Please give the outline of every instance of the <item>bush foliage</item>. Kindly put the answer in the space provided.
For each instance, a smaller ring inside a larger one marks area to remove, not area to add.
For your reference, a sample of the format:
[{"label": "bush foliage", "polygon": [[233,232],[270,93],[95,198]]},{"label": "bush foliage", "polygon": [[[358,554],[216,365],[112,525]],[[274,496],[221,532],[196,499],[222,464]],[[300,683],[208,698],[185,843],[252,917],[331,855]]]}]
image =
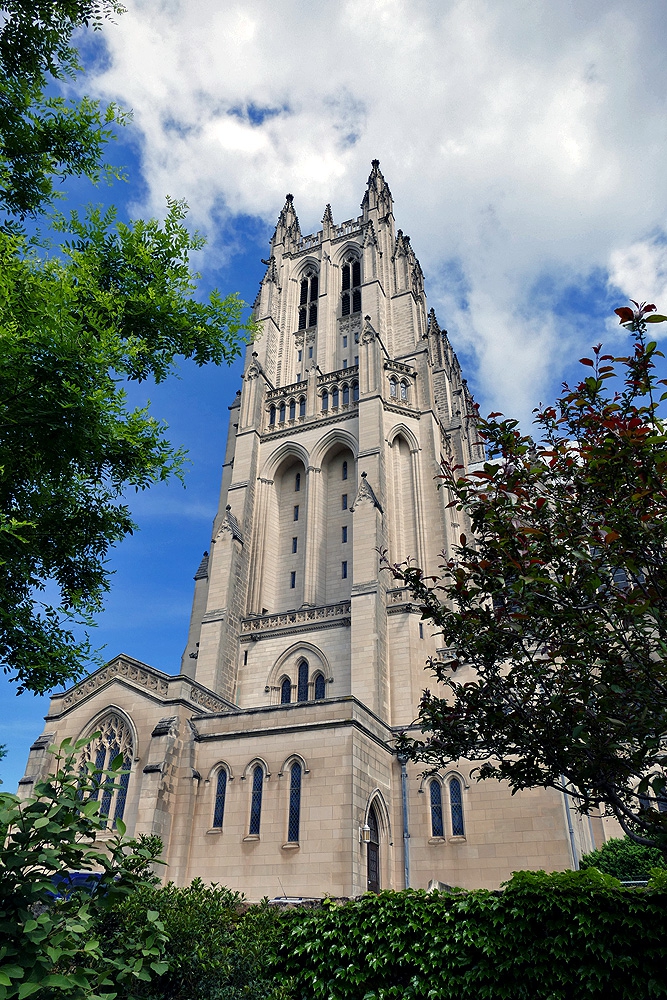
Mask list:
[{"label": "bush foliage", "polygon": [[667,859],[660,849],[634,843],[629,837],[610,839],[602,847],[583,856],[580,862],[580,869],[595,868],[620,880],[644,880],[649,878],[652,869],[667,869]]},{"label": "bush foliage", "polygon": [[286,912],[282,918],[285,929],[276,958],[278,971],[294,976],[296,997],[336,1000],[515,1000],[576,1000],[583,997],[648,998],[667,996],[667,977],[664,960],[666,946],[667,884],[646,890],[623,889],[616,880],[592,869],[582,872],[517,872],[502,892],[478,891],[428,894],[422,891],[383,892],[340,906],[332,902],[318,910]]},{"label": "bush foliage", "polygon": [[243,914],[243,897],[229,889],[195,879],[188,887],[178,887],[171,883],[163,887],[145,886],[120,903],[103,921],[101,936],[112,950],[117,950],[125,939],[135,937],[139,929],[145,926],[151,913],[156,913],[167,939],[160,956],[166,968],[165,973],[146,982],[129,981],[119,987],[118,1000],[190,1000],[195,997],[199,1000],[286,1000],[290,996],[289,981],[273,983],[273,969],[268,966],[268,955],[277,948],[278,913],[266,905],[251,907]]}]

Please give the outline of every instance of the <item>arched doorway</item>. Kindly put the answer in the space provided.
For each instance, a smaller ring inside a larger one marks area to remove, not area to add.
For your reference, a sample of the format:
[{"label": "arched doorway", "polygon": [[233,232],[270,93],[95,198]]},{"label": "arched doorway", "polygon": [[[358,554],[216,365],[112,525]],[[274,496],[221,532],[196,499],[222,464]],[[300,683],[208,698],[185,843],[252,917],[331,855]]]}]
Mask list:
[{"label": "arched doorway", "polygon": [[371,805],[368,816],[368,825],[370,829],[369,840],[367,844],[367,891],[372,892],[380,892],[380,866],[379,833],[378,821],[375,807]]}]

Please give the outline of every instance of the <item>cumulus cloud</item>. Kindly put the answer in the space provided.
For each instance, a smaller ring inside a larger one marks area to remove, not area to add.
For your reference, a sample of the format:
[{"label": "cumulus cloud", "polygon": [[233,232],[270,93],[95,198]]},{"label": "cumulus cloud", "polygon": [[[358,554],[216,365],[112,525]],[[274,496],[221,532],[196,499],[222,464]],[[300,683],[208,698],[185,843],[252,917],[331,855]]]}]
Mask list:
[{"label": "cumulus cloud", "polygon": [[650,56],[655,40],[665,36],[667,9],[657,0],[631,6],[621,1],[565,0],[338,0],[334,2],[246,0],[129,0],[130,11],[106,35],[111,63],[93,82],[100,92],[132,108],[140,134],[149,205],[141,207],[159,211],[166,192],[187,198],[197,223],[223,237],[239,213],[273,222],[288,190],[293,192],[304,232],[318,229],[325,202],[331,202],[337,222],[357,214],[371,157],[379,157],[395,198],[397,223],[409,233],[426,272],[428,297],[473,368],[471,380],[482,403],[522,415],[558,381],[568,355],[598,339],[585,304],[577,303],[577,289],[593,286],[603,298],[609,290],[660,299],[667,310],[663,229],[667,224],[664,157],[667,62]]}]

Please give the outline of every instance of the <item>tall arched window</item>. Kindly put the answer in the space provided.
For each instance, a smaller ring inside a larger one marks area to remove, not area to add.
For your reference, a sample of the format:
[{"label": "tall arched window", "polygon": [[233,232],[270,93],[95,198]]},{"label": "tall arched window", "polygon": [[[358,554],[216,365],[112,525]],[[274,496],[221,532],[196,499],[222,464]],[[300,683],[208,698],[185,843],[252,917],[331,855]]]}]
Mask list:
[{"label": "tall arched window", "polygon": [[328,411],[329,405],[329,395],[327,391],[322,392],[322,401],[321,408],[323,412]]},{"label": "tall arched window", "polygon": [[298,843],[299,839],[300,825],[300,812],[302,769],[300,763],[296,762],[292,764],[290,775],[290,791],[289,810],[288,833],[288,842],[293,843]]},{"label": "tall arched window", "polygon": [[216,789],[213,824],[213,828],[222,828],[223,822],[227,780],[227,771],[223,766],[218,773],[216,783]]},{"label": "tall arched window", "polygon": [[401,380],[400,387],[400,397],[402,401],[407,401],[408,397],[408,392],[407,383]]},{"label": "tall arched window", "polygon": [[281,402],[279,410],[279,422],[282,423],[285,421],[286,409],[285,402]]},{"label": "tall arched window", "polygon": [[458,778],[452,778],[449,783],[449,790],[452,832],[452,836],[465,836],[462,804],[462,792],[461,783]]},{"label": "tall arched window", "polygon": [[390,391],[390,395],[393,399],[397,397],[397,380],[392,377],[389,379]]},{"label": "tall arched window", "polygon": [[313,270],[308,270],[305,274],[301,281],[300,289],[299,310],[299,320],[298,327],[300,330],[317,325],[317,301],[319,292],[318,287],[318,274]]},{"label": "tall arched window", "polygon": [[430,799],[431,823],[432,837],[436,838],[440,838],[444,837],[444,830],[442,808],[442,795],[440,782],[434,778],[429,785]]},{"label": "tall arched window", "polygon": [[94,762],[95,769],[99,771],[108,770],[115,759],[122,754],[122,770],[114,781],[112,777],[101,778],[95,798],[101,789],[102,794],[99,814],[104,818],[111,817],[114,825],[123,818],[129,783],[130,771],[134,754],[133,739],[127,723],[117,713],[110,713],[94,729],[100,734],[92,743],[85,747],[81,759],[81,766],[85,767],[88,762]]},{"label": "tall arched window", "polygon": [[299,417],[305,417],[306,413],[306,399],[302,396],[299,400]]},{"label": "tall arched window", "polygon": [[294,399],[291,399],[289,405],[289,419],[294,421],[296,414],[296,403]]},{"label": "tall arched window", "polygon": [[342,478],[343,480],[347,480],[348,476],[348,464],[345,460],[342,464]]},{"label": "tall arched window", "polygon": [[253,777],[249,834],[258,836],[260,832],[262,797],[264,774],[263,769],[261,765],[256,765],[253,771]]},{"label": "tall arched window", "polygon": [[291,702],[291,680],[289,677],[285,677],[281,684],[281,704],[287,704]]},{"label": "tall arched window", "polygon": [[339,405],[339,391],[337,387],[332,391],[332,408],[337,409]]},{"label": "tall arched window", "polygon": [[271,426],[275,425],[276,419],[276,410],[275,406],[271,406],[269,413],[269,425]]},{"label": "tall arched window", "polygon": [[308,661],[303,660],[299,663],[298,670],[297,699],[298,702],[304,702],[308,700],[308,674],[309,670]]},{"label": "tall arched window", "polygon": [[342,388],[342,401],[343,405],[349,405],[349,386],[345,383]]},{"label": "tall arched window", "polygon": [[361,311],[361,273],[360,260],[353,253],[344,260],[342,271],[342,300],[341,307],[342,315],[344,316]]},{"label": "tall arched window", "polygon": [[359,383],[355,381],[352,386],[353,392],[353,402],[359,402]]},{"label": "tall arched window", "polygon": [[314,694],[315,700],[321,700],[325,698],[325,679],[322,673],[318,673],[315,678],[314,689]]},{"label": "tall arched window", "polygon": [[295,477],[295,490],[296,492],[300,491],[301,483],[301,474],[297,473]]},{"label": "tall arched window", "polygon": [[380,869],[379,846],[379,830],[376,812],[374,805],[371,805],[368,817],[368,825],[370,829],[369,838],[367,845],[367,888],[369,892],[380,892]]}]

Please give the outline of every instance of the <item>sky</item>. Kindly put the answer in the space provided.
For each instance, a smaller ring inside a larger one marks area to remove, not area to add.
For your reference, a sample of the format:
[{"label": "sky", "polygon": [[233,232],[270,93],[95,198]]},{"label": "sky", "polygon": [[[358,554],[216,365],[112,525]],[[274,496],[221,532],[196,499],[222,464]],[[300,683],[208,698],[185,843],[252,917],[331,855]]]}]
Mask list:
[{"label": "sky", "polygon": [[[261,261],[287,191],[293,193],[303,234],[316,231],[328,201],[337,223],[358,215],[371,160],[377,157],[393,193],[396,225],[408,233],[425,273],[428,300],[451,338],[480,407],[518,417],[528,430],[533,406],[556,397],[561,381],[577,377],[577,359],[599,341],[621,353],[627,342],[612,313],[630,297],[652,301],[667,312],[666,60],[662,46],[667,28],[667,8],[661,0],[592,0],[354,0],[125,0],[128,12],[98,35],[79,39],[87,71],[72,91],[120,103],[134,115],[109,157],[126,168],[128,180],[109,189],[70,184],[68,208],[99,201],[117,203],[122,218],[163,214],[167,194],[188,201],[191,221],[209,240],[196,262],[203,293],[215,286],[253,302],[263,270]],[[171,440],[190,450],[186,489],[174,484],[128,498],[141,529],[114,551],[112,590],[92,640],[106,659],[122,651],[169,672],[177,672],[187,633],[194,573],[207,543],[217,500],[229,402],[240,385],[240,364],[228,369],[181,367],[180,378],[158,387],[132,389],[138,403],[150,398],[154,413],[168,423]],[[0,738],[10,751],[0,770],[7,791],[16,787],[32,740],[40,733],[49,699],[15,695],[3,681]]]}]

